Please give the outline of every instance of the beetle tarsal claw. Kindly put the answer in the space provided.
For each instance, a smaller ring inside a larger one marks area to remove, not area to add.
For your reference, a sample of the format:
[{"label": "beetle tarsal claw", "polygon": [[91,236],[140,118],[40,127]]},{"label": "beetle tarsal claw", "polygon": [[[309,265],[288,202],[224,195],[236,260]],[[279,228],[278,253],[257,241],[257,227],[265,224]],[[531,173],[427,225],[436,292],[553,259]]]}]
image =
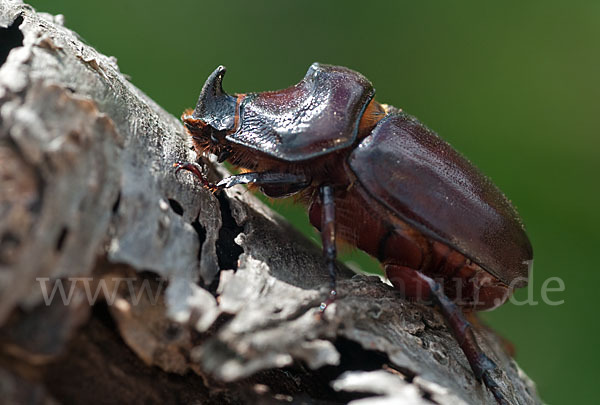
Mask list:
[{"label": "beetle tarsal claw", "polygon": [[226,188],[231,187],[231,186],[233,182],[231,177],[227,177],[219,181],[216,185],[217,188]]},{"label": "beetle tarsal claw", "polygon": [[202,167],[198,163],[192,162],[177,162],[172,165],[176,168],[175,173],[179,173],[179,171],[184,170],[191,172],[201,183],[202,187],[210,191],[215,192],[220,190],[221,188],[217,185],[208,181],[204,177]]},{"label": "beetle tarsal claw", "polygon": [[210,191],[214,194],[218,193],[218,192],[222,191],[222,188],[216,185],[212,184],[208,185],[205,185],[204,188]]},{"label": "beetle tarsal claw", "polygon": [[337,290],[333,289],[334,290],[331,290],[327,299],[320,304],[319,309],[319,314],[322,315],[328,307],[332,305],[336,300],[338,295]]}]

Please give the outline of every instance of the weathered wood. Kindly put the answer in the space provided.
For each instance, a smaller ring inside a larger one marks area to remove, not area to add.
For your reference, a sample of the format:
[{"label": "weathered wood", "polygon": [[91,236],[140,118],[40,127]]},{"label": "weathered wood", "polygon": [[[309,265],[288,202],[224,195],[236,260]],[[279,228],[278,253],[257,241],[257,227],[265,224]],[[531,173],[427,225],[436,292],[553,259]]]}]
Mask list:
[{"label": "weathered wood", "polygon": [[[74,33],[62,26],[62,18],[39,13],[20,3],[0,0],[0,23],[6,60],[0,68],[0,373],[0,396],[8,402],[25,400],[32,403],[127,402],[277,403],[293,401],[311,403],[402,403],[420,404],[495,403],[493,397],[474,377],[465,358],[437,311],[405,301],[377,277],[356,275],[341,267],[338,299],[321,320],[316,314],[329,285],[320,250],[244,190],[233,189],[218,197],[200,188],[189,173],[174,174],[173,162],[196,159],[178,121],[131,84],[119,70],[115,60],[82,43]],[[477,333],[481,345],[502,368],[496,377],[507,397],[517,404],[540,403],[533,384],[503,350],[499,339],[490,330]],[[71,305],[63,305],[59,294],[47,299],[57,279],[62,281],[66,290],[74,283]],[[95,291],[102,286],[106,288],[90,306]],[[213,177],[224,170],[210,164]]]}]

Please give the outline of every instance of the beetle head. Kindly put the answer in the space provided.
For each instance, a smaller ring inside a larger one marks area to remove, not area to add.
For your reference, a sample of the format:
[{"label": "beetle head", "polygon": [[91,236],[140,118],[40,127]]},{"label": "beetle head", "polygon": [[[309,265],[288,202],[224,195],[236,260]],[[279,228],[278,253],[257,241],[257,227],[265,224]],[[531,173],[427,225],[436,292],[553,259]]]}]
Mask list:
[{"label": "beetle head", "polygon": [[192,137],[198,149],[203,150],[215,154],[219,157],[219,161],[224,161],[230,155],[230,150],[226,143],[225,138],[226,133],[233,129],[235,123],[236,101],[236,97],[231,96],[224,92],[222,86],[222,79],[226,71],[225,66],[219,66],[208,78],[205,83],[200,94],[196,107],[191,114],[185,113],[182,117],[186,129]]}]

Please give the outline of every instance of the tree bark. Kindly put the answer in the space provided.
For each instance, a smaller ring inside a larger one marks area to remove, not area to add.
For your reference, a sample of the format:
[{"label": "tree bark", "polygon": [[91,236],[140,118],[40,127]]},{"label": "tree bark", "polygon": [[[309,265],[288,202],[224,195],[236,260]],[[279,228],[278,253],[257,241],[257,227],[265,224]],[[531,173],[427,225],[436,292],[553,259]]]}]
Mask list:
[{"label": "tree bark", "polygon": [[[196,160],[179,122],[129,82],[113,58],[101,55],[62,25],[62,17],[39,13],[19,2],[0,0],[1,54],[0,87],[0,394],[7,403],[115,403],[332,403],[495,404],[493,396],[474,377],[466,359],[438,312],[430,308],[404,300],[376,276],[355,275],[340,265],[339,298],[319,319],[318,306],[327,293],[328,278],[320,250],[239,186],[218,196],[203,190],[189,173],[174,174],[173,162]],[[540,403],[533,384],[503,349],[501,340],[489,329],[477,329],[479,343],[501,368],[495,376],[503,392],[514,404]],[[225,170],[208,162],[213,177]]]}]

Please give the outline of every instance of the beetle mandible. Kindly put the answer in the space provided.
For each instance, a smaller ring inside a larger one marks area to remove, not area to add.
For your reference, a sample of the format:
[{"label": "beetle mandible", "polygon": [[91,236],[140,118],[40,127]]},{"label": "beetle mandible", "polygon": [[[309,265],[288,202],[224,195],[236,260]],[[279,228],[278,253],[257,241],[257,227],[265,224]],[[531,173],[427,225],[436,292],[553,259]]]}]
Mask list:
[{"label": "beetle mandible", "polygon": [[314,63],[299,83],[286,89],[270,92],[230,95],[223,91],[222,82],[226,69],[221,65],[209,76],[202,89],[196,108],[185,112],[182,119],[197,152],[215,154],[220,162],[226,161],[245,170],[213,184],[205,180],[195,163],[177,163],[177,170],[185,169],[195,174],[205,187],[214,191],[242,184],[256,184],[266,196],[276,198],[299,194],[308,202],[310,222],[321,232],[323,250],[331,280],[330,296],[321,306],[322,311],[336,298],[335,277],[336,241],[342,240],[377,258],[382,264],[391,283],[407,297],[429,301],[438,306],[453,331],[477,378],[485,383],[500,403],[507,401],[491,377],[496,365],[480,349],[462,310],[493,309],[506,301],[514,288],[526,285],[533,258],[532,248],[516,210],[498,188],[473,165],[446,142],[416,119],[397,108],[374,101],[374,87],[364,76],[348,68]]}]

